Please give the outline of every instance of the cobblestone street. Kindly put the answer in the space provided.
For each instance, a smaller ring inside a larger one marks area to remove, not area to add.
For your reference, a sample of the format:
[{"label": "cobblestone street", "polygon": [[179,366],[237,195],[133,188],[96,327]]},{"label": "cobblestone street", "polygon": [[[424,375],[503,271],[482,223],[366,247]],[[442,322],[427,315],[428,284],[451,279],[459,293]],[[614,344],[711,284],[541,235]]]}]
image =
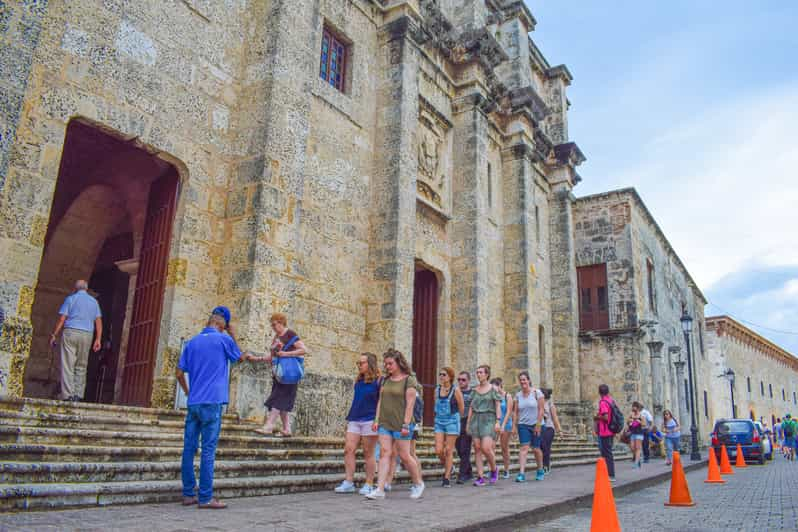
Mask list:
[{"label": "cobblestone street", "polygon": [[[666,482],[616,499],[616,504],[622,528],[625,532],[661,530],[687,531],[721,531],[736,530],[745,531],[798,530],[798,462],[790,463],[779,457],[765,466],[751,466],[743,470],[736,470],[733,476],[724,478],[728,481],[721,485],[705,484],[706,468],[686,474],[695,506],[690,508],[664,507],[670,484]],[[586,509],[553,520],[539,523],[525,530],[543,530],[548,532],[585,531],[590,529],[591,509]]]}]

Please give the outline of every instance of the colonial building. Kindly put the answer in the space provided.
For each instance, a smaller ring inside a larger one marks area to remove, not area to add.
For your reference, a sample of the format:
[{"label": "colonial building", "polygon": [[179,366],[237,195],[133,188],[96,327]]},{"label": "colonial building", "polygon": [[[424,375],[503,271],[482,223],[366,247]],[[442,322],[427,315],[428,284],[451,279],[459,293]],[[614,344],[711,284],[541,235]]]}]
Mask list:
[{"label": "colonial building", "polygon": [[690,337],[696,391],[710,380],[703,339],[705,298],[640,197],[634,189],[624,189],[580,198],[574,204],[574,232],[579,299],[579,371],[583,397],[591,397],[600,383],[607,383],[620,406],[628,411],[632,401],[638,400],[648,407],[660,424],[664,409],[670,409],[679,420],[689,420],[689,387],[687,368],[687,348],[680,319],[684,311],[693,318],[693,331]]},{"label": "colonial building", "polygon": [[[379,353],[392,346],[408,353],[422,382],[433,385],[439,366],[473,370],[479,363],[491,364],[494,374],[513,380],[520,370],[531,370],[535,381],[551,387],[572,421],[584,427],[600,381],[609,382],[624,407],[637,397],[660,412],[684,399],[684,347],[678,320],[684,305],[699,324],[692,338],[699,354],[704,298],[636,193],[630,190],[577,199],[572,194],[584,156],[568,136],[568,68],[548,63],[530,36],[537,22],[522,0],[303,0],[140,2],[87,0],[9,3],[0,8],[0,87],[0,305],[7,314],[0,338],[0,392],[16,396],[53,397],[58,387],[58,357],[46,344],[59,304],[76,278],[87,278],[99,297],[106,321],[102,354],[91,358],[87,401],[171,407],[175,399],[174,369],[183,339],[196,333],[215,304],[231,306],[241,345],[262,351],[268,343],[270,313],[284,311],[311,351],[296,413],[300,432],[335,433],[348,404],[355,358],[363,350]],[[233,370],[231,408],[247,419],[261,415],[271,376],[264,365],[242,364]],[[699,363],[697,390],[711,378]]]},{"label": "colonial building", "polygon": [[709,418],[732,417],[732,393],[734,402],[734,416],[764,421],[772,428],[778,418],[782,418],[789,412],[794,418],[798,413],[798,358],[728,316],[707,317],[706,351],[714,378],[704,387],[709,398]]}]

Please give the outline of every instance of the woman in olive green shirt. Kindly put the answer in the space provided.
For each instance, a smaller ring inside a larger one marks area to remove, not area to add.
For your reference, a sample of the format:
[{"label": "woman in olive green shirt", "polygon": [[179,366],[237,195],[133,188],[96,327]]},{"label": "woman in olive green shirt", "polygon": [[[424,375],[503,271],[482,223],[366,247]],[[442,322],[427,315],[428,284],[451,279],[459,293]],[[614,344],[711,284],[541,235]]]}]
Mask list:
[{"label": "woman in olive green shirt", "polygon": [[[501,433],[502,429],[499,420],[501,416],[501,396],[489,382],[490,368],[487,364],[477,367],[476,374],[479,384],[473,390],[467,425],[468,432],[473,437],[477,475],[474,486],[483,486],[488,483],[495,484],[498,479],[498,470],[496,463],[494,450],[496,434]],[[488,482],[483,477],[483,456],[487,458],[491,473]]]},{"label": "woman in olive green shirt", "polygon": [[383,499],[385,495],[384,489],[390,473],[391,463],[394,459],[394,441],[400,458],[405,468],[410,474],[413,484],[410,497],[416,499],[421,497],[425,487],[418,462],[412,458],[410,446],[413,429],[413,408],[416,398],[416,379],[411,374],[410,366],[401,352],[391,349],[383,355],[384,366],[387,377],[383,382],[377,407],[377,416],[374,422],[373,430],[377,431],[380,448],[380,459],[377,489],[370,491],[365,497],[369,499]]}]

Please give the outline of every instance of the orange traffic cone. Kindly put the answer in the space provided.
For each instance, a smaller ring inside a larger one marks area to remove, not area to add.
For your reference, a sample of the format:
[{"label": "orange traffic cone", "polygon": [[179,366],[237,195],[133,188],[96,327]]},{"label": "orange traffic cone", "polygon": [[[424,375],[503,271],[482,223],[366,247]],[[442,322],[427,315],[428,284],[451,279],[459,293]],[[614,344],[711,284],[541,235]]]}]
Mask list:
[{"label": "orange traffic cone", "polygon": [[735,467],[739,468],[743,468],[747,467],[743,453],[742,449],[741,444],[738,443],[737,446]]},{"label": "orange traffic cone", "polygon": [[604,458],[599,458],[597,462],[591,522],[591,532],[620,532],[621,530],[607,468]]},{"label": "orange traffic cone", "polygon": [[734,473],[729,460],[725,445],[722,444],[720,454],[720,473],[723,475],[730,475]]},{"label": "orange traffic cone", "polygon": [[689,490],[684,471],[682,467],[679,451],[673,451],[672,477],[669,501],[664,504],[667,506],[694,506],[695,504],[692,500]]},{"label": "orange traffic cone", "polygon": [[725,480],[721,479],[720,470],[715,456],[714,449],[710,446],[709,453],[708,476],[704,483],[725,483]]}]

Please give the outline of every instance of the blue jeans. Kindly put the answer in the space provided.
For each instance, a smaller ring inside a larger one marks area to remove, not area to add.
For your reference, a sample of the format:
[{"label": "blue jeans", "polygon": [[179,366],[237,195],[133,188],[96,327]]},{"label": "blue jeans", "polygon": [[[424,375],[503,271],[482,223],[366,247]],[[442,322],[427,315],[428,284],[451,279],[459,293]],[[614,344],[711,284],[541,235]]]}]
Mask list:
[{"label": "blue jeans", "polygon": [[213,496],[213,478],[215,454],[221,428],[223,404],[205,404],[189,405],[186,418],[184,436],[184,445],[181,468],[184,497],[193,497],[196,485],[193,461],[197,451],[201,436],[202,445],[200,466],[199,503],[204,504],[210,502]]},{"label": "blue jeans", "polygon": [[672,455],[674,450],[678,450],[680,447],[680,437],[673,437],[665,436],[666,449],[666,453],[667,461],[670,462],[672,461]]}]

